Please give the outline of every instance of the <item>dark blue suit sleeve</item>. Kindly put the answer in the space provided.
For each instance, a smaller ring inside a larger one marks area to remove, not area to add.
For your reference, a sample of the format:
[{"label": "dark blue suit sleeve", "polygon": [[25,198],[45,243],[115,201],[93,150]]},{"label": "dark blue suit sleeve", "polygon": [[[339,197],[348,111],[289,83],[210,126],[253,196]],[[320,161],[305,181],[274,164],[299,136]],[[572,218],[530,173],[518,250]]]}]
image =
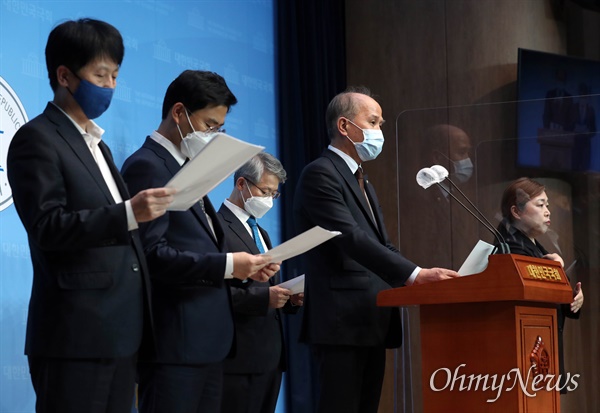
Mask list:
[{"label": "dark blue suit sleeve", "polygon": [[[223,284],[226,262],[226,254],[218,250],[210,236],[200,224],[191,209],[187,211],[170,212],[152,221],[140,224],[140,235],[152,278],[168,284],[175,284],[219,287]],[[172,176],[164,164],[163,160],[152,156],[141,156],[139,151],[125,162],[123,169],[123,175],[131,193],[136,193],[145,189],[164,186]],[[141,153],[151,153],[141,148]]]}]

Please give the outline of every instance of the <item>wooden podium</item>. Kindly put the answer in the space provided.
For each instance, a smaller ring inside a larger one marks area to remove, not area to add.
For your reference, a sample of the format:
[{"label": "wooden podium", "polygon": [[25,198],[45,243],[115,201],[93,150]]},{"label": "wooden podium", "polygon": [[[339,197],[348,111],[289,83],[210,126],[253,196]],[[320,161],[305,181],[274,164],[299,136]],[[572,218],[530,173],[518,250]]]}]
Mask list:
[{"label": "wooden podium", "polygon": [[441,412],[481,413],[486,412],[515,413],[519,412],[542,413],[560,412],[560,392],[556,391],[559,372],[558,368],[556,303],[572,303],[573,293],[562,267],[553,261],[511,254],[490,255],[487,269],[482,273],[439,282],[392,289],[379,292],[377,306],[403,306],[420,305],[423,405],[424,413]]}]

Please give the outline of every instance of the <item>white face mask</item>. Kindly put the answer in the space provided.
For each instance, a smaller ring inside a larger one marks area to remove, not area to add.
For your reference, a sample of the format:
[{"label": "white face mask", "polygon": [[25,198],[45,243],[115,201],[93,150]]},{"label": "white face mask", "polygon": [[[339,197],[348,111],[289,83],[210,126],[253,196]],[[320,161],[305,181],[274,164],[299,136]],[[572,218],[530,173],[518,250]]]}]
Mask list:
[{"label": "white face mask", "polygon": [[185,113],[191,128],[193,132],[187,134],[184,138],[180,130],[179,125],[177,125],[182,141],[180,145],[180,149],[183,155],[190,159],[194,158],[212,139],[216,134],[218,132],[205,132],[195,131],[193,125],[192,125],[186,110]]},{"label": "white face mask", "polygon": [[[273,204],[273,200],[271,196],[261,197],[253,196],[250,190],[248,183],[246,182],[247,187],[251,198],[244,200],[244,209],[251,215],[258,219],[262,217],[272,208]],[[240,191],[243,200],[243,193]]]},{"label": "white face mask", "polygon": [[468,181],[471,177],[473,173],[474,167],[472,162],[470,158],[466,158],[459,161],[453,161],[454,169],[454,176],[460,183],[464,183]]},{"label": "white face mask", "polygon": [[379,129],[362,129],[353,122],[348,119],[348,121],[361,130],[363,133],[364,140],[361,142],[354,142],[347,136],[346,136],[354,145],[357,151],[359,158],[364,162],[376,159],[377,156],[381,153],[384,142],[383,132]]}]

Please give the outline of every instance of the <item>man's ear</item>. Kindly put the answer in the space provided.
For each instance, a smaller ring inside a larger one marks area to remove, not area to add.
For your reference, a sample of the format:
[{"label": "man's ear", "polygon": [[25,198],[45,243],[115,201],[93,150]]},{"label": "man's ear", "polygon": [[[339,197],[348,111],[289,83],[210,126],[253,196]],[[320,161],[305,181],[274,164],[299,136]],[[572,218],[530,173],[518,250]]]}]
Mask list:
[{"label": "man's ear", "polygon": [[56,70],[57,81],[60,86],[67,88],[69,85],[69,78],[73,75],[71,71],[65,66],[63,65],[59,65]]},{"label": "man's ear", "polygon": [[348,136],[347,127],[348,129],[349,122],[346,118],[342,117],[339,117],[337,121],[337,128],[339,133],[344,136]]},{"label": "man's ear", "polygon": [[242,191],[246,185],[244,177],[239,177],[236,182],[235,185],[236,189],[237,189],[240,191]]},{"label": "man's ear", "polygon": [[185,118],[186,115],[185,110],[186,112],[185,106],[180,102],[176,102],[171,108],[170,113],[175,123],[178,124],[182,122],[182,118]]}]

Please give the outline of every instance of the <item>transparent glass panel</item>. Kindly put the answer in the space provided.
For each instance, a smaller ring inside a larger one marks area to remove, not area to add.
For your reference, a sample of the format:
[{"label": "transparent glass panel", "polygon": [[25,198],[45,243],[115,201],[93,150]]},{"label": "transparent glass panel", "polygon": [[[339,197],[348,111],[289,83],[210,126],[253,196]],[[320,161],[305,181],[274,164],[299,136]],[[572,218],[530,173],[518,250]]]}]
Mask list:
[{"label": "transparent glass panel", "polygon": [[[561,98],[479,104],[464,106],[406,110],[396,116],[397,198],[397,239],[403,255],[422,267],[443,267],[457,270],[479,239],[494,244],[494,235],[441,188],[436,184],[424,190],[414,179],[420,169],[440,164],[449,171],[451,180],[477,207],[493,227],[497,227],[502,219],[500,204],[503,191],[513,179],[526,176],[545,184],[551,210],[551,228],[538,241],[548,250],[562,255],[573,287],[578,280],[582,282],[586,298],[582,312],[600,300],[600,281],[594,276],[600,267],[600,141],[596,128],[597,115],[600,111],[600,94]],[[421,393],[419,328],[418,307],[402,308],[405,335],[403,347],[395,352],[395,372],[396,412],[421,411]],[[598,315],[589,313],[578,321],[567,321],[565,329],[565,362],[567,371],[577,372],[591,370],[584,358],[588,347],[596,348],[600,345],[597,333]],[[463,200],[458,190],[443,182],[453,195]]]}]

